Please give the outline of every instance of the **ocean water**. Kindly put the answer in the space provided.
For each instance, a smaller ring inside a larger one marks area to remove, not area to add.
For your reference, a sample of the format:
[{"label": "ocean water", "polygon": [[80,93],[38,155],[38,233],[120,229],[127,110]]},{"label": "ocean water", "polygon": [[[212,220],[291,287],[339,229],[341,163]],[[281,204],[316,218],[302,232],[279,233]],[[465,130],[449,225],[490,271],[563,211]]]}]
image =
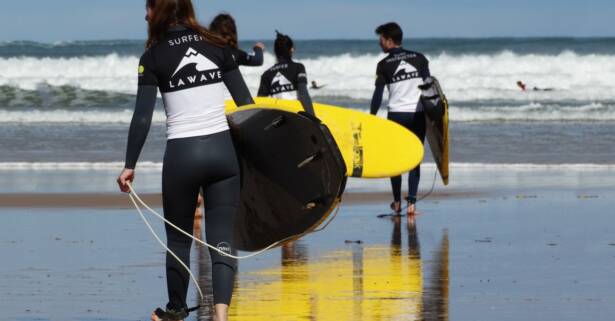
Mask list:
[{"label": "ocean water", "polygon": [[[451,105],[452,162],[465,163],[548,164],[615,164],[615,38],[496,38],[492,39],[428,39],[406,40],[406,48],[425,53],[429,60],[431,72],[440,79]],[[0,162],[13,164],[39,162],[121,162],[125,146],[125,139],[132,112],[137,83],[136,73],[139,57],[143,50],[143,42],[131,40],[108,40],[53,43],[15,42],[0,43],[0,150]],[[383,56],[375,40],[311,40],[296,42],[296,59],[306,66],[309,78],[327,87],[311,92],[314,100],[367,111],[373,88],[376,64]],[[142,160],[159,163],[164,145],[164,112],[160,101],[154,117],[154,127]],[[241,69],[251,91],[255,95],[262,71],[274,63],[271,42],[265,42],[268,49],[263,67]],[[515,83],[520,79],[530,87],[549,88],[553,90],[520,92]],[[242,42],[240,46],[248,50],[254,42]],[[380,115],[386,115],[384,105]]]}]

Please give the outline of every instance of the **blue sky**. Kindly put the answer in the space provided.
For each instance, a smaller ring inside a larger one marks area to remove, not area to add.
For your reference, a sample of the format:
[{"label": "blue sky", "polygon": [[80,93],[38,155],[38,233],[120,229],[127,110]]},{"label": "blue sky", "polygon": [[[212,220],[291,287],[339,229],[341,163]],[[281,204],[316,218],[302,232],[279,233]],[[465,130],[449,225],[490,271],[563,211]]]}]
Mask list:
[{"label": "blue sky", "polygon": [[[392,20],[400,23],[408,37],[480,37],[573,36],[577,37],[596,36],[615,36],[615,26],[612,22],[615,15],[615,0],[574,1],[570,0],[524,0],[510,1],[488,0],[348,0],[278,1],[270,0],[194,0],[202,23],[207,23],[217,12],[226,11],[234,15],[238,22],[241,39],[271,39],[276,28],[299,39],[324,39],[337,38],[364,39],[373,37],[373,30],[378,24]],[[144,0],[21,0],[17,1],[3,1],[0,5],[0,41],[29,40],[49,42],[70,40],[127,39],[141,39],[145,37]]]}]

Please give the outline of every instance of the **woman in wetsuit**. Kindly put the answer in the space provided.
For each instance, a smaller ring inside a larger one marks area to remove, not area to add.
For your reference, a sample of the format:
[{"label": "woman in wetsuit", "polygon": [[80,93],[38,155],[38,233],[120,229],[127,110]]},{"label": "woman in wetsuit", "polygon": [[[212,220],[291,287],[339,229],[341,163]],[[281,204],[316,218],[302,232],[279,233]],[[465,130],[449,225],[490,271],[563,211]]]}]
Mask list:
[{"label": "woman in wetsuit", "polygon": [[265,97],[269,96],[280,99],[299,100],[307,113],[314,115],[314,110],[307,86],[307,77],[306,70],[303,64],[292,61],[292,56],[295,50],[292,39],[288,36],[280,33],[276,31],[277,34],[274,46],[275,52],[277,59],[277,63],[266,71],[262,76],[260,86],[258,92],[258,97]]},{"label": "woman in wetsuit", "polygon": [[262,66],[264,61],[263,56],[263,52],[265,48],[264,44],[260,42],[256,43],[253,48],[253,53],[250,54],[238,48],[238,42],[237,29],[235,21],[231,15],[223,13],[216,16],[209,25],[209,30],[217,34],[225,40],[227,45],[230,47],[234,58],[238,65],[247,66]]},{"label": "woman in wetsuit", "polygon": [[[148,42],[139,64],[137,101],[129,132],[125,168],[117,179],[120,188],[124,193],[129,191],[128,183],[133,181],[137,161],[150,127],[158,88],[161,92],[167,117],[167,142],[163,165],[162,182],[163,207],[165,217],[185,231],[192,231],[195,208],[199,189],[203,188],[207,202],[206,238],[208,243],[227,253],[233,253],[233,226],[240,199],[240,172],[224,109],[225,86],[229,91],[238,106],[252,104],[253,100],[225,41],[197,23],[191,0],[147,0]],[[190,274],[168,253],[166,260],[166,270],[169,301],[165,310],[157,309],[152,315],[152,320],[182,320],[188,315],[186,299]],[[227,320],[237,262],[214,251],[210,251],[212,263],[212,282],[215,317],[217,321]],[[168,247],[189,267],[192,240],[165,224]]]}]

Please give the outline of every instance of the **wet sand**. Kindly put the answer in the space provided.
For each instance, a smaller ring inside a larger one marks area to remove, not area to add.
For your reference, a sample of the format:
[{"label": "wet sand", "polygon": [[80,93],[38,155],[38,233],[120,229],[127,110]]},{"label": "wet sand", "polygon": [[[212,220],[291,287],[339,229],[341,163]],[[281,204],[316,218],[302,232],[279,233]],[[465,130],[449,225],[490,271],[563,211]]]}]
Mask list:
[{"label": "wet sand", "polygon": [[[60,194],[30,193],[0,194],[0,208],[95,208],[99,209],[103,208],[110,209],[130,208],[133,204],[129,202],[128,196],[118,192],[114,194],[97,194],[83,193],[85,194],[71,193]],[[365,204],[377,202],[385,202],[390,201],[390,193],[382,192],[355,192],[351,193],[346,193],[343,198],[344,204]],[[430,194],[430,199],[443,199],[477,197],[485,194],[476,192],[464,191],[437,191]],[[139,195],[148,205],[161,207],[162,203],[161,194],[153,193],[148,193]]]},{"label": "wet sand", "polygon": [[[575,183],[546,188],[541,179],[547,174],[530,172],[516,176],[527,188],[491,188],[455,187],[450,190],[438,188],[438,192],[418,206],[421,213],[411,225],[405,220],[378,219],[377,215],[386,212],[388,201],[387,193],[349,194],[337,217],[326,230],[306,237],[287,250],[274,249],[259,257],[241,262],[232,310],[233,320],[444,320],[611,320],[615,312],[615,285],[612,275],[615,264],[615,229],[613,211],[615,192],[607,183],[614,182],[615,174],[601,173],[600,179],[589,179],[582,173],[570,174],[581,178]],[[163,253],[129,204],[117,199],[118,195],[42,194],[23,193],[13,206],[0,206],[0,248],[3,259],[0,265],[0,309],[4,320],[147,320],[153,308],[166,302]],[[193,253],[193,271],[197,272],[205,292],[210,294],[208,252],[196,247]],[[187,320],[209,320],[209,311],[204,309]],[[197,293],[191,284],[189,305],[197,302]],[[26,206],[31,197],[38,198],[39,206]],[[17,195],[2,194],[1,203]],[[155,223],[158,232],[162,234],[162,224]],[[151,192],[152,201],[159,196]]]}]

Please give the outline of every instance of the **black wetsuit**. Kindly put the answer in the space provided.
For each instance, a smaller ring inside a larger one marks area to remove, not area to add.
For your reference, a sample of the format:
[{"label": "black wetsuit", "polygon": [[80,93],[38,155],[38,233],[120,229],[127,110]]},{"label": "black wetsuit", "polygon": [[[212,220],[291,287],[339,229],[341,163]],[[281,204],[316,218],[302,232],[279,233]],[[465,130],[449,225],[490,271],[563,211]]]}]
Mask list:
[{"label": "black wetsuit", "polygon": [[303,64],[297,63],[291,60],[279,59],[279,62],[266,71],[262,76],[258,92],[258,97],[265,97],[269,96],[280,99],[286,99],[291,100],[298,99],[307,113],[314,115],[313,105],[307,87],[307,77],[306,70]]},{"label": "black wetsuit", "polygon": [[231,52],[236,63],[241,66],[262,66],[264,61],[263,51],[260,47],[254,46],[252,55],[240,49],[236,48],[231,48]]},{"label": "black wetsuit", "polygon": [[[248,89],[228,48],[219,48],[205,41],[195,32],[183,27],[173,27],[166,35],[164,39],[147,50],[141,58],[139,69],[139,86],[135,110],[129,133],[125,168],[134,168],[148,133],[156,100],[157,88],[161,91],[167,115],[167,132],[168,140],[164,158],[162,185],[164,216],[189,234],[193,229],[194,215],[199,190],[203,188],[206,200],[206,242],[228,253],[233,253],[233,226],[240,199],[240,169],[224,112],[224,89],[226,85],[238,106],[254,103]],[[236,266],[236,261],[211,250],[214,303],[230,304]],[[178,311],[187,308],[186,299],[189,282],[189,274],[171,255],[167,254],[166,267],[169,302],[166,308]],[[190,251],[192,240],[169,226],[165,226],[168,246],[186,265],[190,266]]]},{"label": "black wetsuit", "polygon": [[[430,76],[427,59],[422,54],[399,48],[395,48],[389,51],[389,55],[379,62],[377,69],[377,77],[371,105],[371,114],[376,114],[381,105],[385,86],[389,89],[389,106],[388,119],[398,123],[410,130],[423,142],[425,137],[425,122],[424,115],[420,101],[421,91],[418,86],[423,84],[423,80]],[[409,172],[408,179],[409,190],[407,199],[410,203],[415,204],[420,178],[420,165],[413,170]],[[391,178],[394,200],[398,203],[401,199],[401,176]]]}]

